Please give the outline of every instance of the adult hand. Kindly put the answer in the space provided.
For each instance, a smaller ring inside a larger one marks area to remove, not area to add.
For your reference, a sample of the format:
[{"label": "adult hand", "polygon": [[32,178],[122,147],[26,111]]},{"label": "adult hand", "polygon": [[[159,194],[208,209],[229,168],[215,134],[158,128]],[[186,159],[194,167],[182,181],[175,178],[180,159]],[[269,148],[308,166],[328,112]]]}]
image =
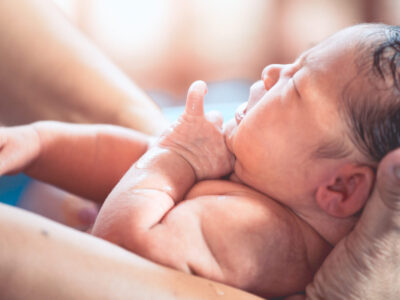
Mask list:
[{"label": "adult hand", "polygon": [[223,120],[222,115],[216,112],[212,112],[205,115],[203,107],[203,99],[207,91],[207,85],[202,81],[196,81],[191,86],[188,93],[185,110],[179,119],[163,134],[158,143],[162,148],[166,148],[174,152],[182,157],[191,165],[198,180],[209,178],[218,178],[232,171],[234,158],[226,146],[222,128]]},{"label": "adult hand", "polygon": [[377,173],[377,181],[372,195],[361,217],[354,230],[334,248],[316,275],[313,282],[306,289],[307,299],[327,299],[331,300],[338,299],[361,299],[365,300],[372,299],[400,299],[400,149],[397,149],[386,156],[380,164]]}]

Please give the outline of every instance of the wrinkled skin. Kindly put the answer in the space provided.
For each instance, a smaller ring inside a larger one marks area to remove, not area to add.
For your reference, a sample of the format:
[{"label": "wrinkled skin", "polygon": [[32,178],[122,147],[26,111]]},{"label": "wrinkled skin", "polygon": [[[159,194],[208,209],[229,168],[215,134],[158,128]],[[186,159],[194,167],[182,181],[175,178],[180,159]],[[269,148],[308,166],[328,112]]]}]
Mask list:
[{"label": "wrinkled skin", "polygon": [[158,143],[160,147],[168,149],[185,159],[193,169],[197,180],[214,178],[218,178],[231,172],[233,168],[234,158],[226,146],[222,128],[223,122],[222,115],[218,112],[214,111],[204,114],[203,103],[203,99],[207,91],[207,87],[204,81],[196,81],[191,86],[189,90],[184,113],[180,117],[161,137]]}]

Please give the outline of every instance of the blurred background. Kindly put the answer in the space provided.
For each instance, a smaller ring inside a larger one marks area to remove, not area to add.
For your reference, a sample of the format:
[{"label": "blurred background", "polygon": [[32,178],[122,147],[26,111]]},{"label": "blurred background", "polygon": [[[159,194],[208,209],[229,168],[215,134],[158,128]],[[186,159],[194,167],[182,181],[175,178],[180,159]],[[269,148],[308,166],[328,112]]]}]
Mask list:
[{"label": "blurred background", "polygon": [[[215,109],[222,111],[225,119],[232,117],[235,109],[239,103],[246,101],[251,84],[260,78],[261,71],[267,64],[291,62],[303,51],[344,27],[363,22],[382,22],[395,25],[400,25],[400,0],[205,0],[52,0],[64,15],[68,19],[139,86],[144,89],[161,108],[170,120],[174,120],[182,110],[187,89],[192,81],[202,79],[208,83],[209,91],[205,100],[206,110]],[[48,187],[23,175],[12,177],[3,176],[0,181],[0,201],[20,206],[81,230],[85,230],[93,218],[90,214],[84,217],[90,220],[83,226],[73,218],[73,213],[83,200],[62,191]],[[43,203],[42,199],[60,199]]]},{"label": "blurred background", "polygon": [[262,68],[271,63],[283,63],[290,62],[306,49],[342,28],[361,22],[379,22],[398,24],[400,19],[400,0],[234,0],[145,0],[53,0],[74,24],[99,47],[140,86],[147,90],[154,100],[162,106],[183,104],[185,92],[192,81],[202,79],[210,84],[209,97],[214,97],[208,102],[221,101],[245,101],[250,83],[259,78]]}]

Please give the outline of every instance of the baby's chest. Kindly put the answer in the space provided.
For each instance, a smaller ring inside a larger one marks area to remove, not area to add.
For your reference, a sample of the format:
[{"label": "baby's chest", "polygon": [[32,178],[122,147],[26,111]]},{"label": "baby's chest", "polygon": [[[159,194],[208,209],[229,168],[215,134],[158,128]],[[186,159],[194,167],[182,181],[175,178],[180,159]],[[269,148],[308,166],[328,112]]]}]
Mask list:
[{"label": "baby's chest", "polygon": [[205,183],[199,188],[189,193],[187,199],[180,203],[171,213],[183,216],[188,215],[195,215],[199,226],[213,253],[219,254],[220,258],[229,260],[234,256],[236,261],[242,256],[250,257],[256,264],[260,264],[259,259],[265,260],[265,252],[269,252],[269,257],[272,257],[272,252],[283,253],[290,247],[300,248],[299,238],[301,234],[298,224],[293,220],[293,214],[289,210],[278,203],[259,193],[237,184],[220,184],[220,182],[211,181]]},{"label": "baby's chest", "polygon": [[[294,221],[295,216],[285,207],[273,200],[245,186],[236,183],[216,181],[203,182],[201,186],[193,188],[187,195],[186,199],[174,208],[174,213],[195,215],[199,222],[204,234],[210,240],[214,241],[215,244],[222,244],[227,240],[232,247],[236,243],[241,244],[242,248],[254,246],[256,248],[273,246],[276,250],[279,246],[297,242],[297,238],[301,233],[298,224]],[[283,239],[288,242],[282,242]]]},{"label": "baby's chest", "polygon": [[298,287],[309,281],[302,281],[311,276],[307,268],[307,252],[301,230],[288,211],[280,205],[268,199],[255,197],[251,194],[236,192],[216,195],[199,195],[183,202],[175,208],[175,212],[183,216],[196,215],[196,223],[208,247],[226,278],[227,282],[235,282],[235,286],[247,287],[263,281],[263,289],[272,290],[278,281],[283,281],[286,285]]}]

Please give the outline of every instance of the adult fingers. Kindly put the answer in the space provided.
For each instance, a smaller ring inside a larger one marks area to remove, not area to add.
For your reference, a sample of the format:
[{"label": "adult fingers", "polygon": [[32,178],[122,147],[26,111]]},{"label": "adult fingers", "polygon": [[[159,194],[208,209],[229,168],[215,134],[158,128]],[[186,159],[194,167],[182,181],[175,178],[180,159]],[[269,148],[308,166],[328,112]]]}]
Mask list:
[{"label": "adult fingers", "polygon": [[207,86],[205,82],[200,80],[192,83],[189,89],[187,96],[186,104],[185,109],[185,113],[189,115],[198,116],[204,115],[203,101],[204,97],[207,92]]}]

